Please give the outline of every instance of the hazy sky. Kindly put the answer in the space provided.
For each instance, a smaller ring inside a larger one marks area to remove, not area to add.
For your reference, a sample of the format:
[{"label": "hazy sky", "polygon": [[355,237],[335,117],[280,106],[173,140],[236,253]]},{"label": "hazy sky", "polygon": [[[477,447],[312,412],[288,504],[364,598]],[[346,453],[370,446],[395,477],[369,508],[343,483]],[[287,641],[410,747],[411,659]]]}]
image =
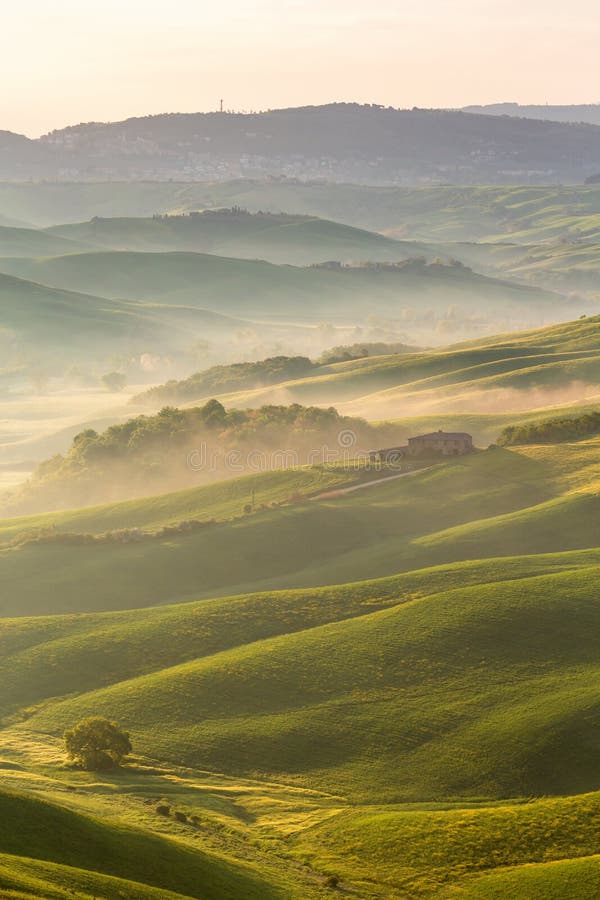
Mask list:
[{"label": "hazy sky", "polygon": [[36,135],[56,127],[92,120],[111,120],[166,111],[202,111],[216,108],[222,96],[228,109],[256,109],[346,100],[404,106],[452,106],[506,100],[563,103],[600,101],[600,17],[597,0],[413,0],[129,0],[4,0],[0,14],[0,128]]}]

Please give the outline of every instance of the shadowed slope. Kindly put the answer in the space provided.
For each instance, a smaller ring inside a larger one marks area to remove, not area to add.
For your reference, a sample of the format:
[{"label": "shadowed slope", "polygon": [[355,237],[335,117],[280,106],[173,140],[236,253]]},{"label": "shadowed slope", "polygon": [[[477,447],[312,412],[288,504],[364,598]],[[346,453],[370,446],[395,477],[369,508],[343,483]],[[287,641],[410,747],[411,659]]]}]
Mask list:
[{"label": "shadowed slope", "polygon": [[[74,866],[153,886],[204,900],[228,898],[239,900],[240,896],[251,898],[283,898],[284,894],[264,881],[250,867],[206,854],[200,850],[193,850],[180,843],[137,830],[75,813],[61,807],[21,795],[0,793],[0,850],[5,854],[27,857],[67,866]],[[0,886],[2,882],[2,869],[0,864]]]}]

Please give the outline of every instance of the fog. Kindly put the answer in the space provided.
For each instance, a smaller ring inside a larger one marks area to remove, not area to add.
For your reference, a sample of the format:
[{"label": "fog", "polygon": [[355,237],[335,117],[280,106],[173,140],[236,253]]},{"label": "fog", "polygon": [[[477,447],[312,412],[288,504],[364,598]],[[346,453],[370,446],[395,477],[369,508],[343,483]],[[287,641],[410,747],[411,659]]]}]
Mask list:
[{"label": "fog", "polygon": [[336,404],[345,414],[363,416],[371,420],[391,420],[402,418],[446,413],[490,416],[534,410],[544,411],[579,404],[600,401],[600,385],[573,381],[560,388],[494,388],[486,390],[459,386],[443,388],[435,392],[412,395],[404,394],[397,398],[374,395]]}]

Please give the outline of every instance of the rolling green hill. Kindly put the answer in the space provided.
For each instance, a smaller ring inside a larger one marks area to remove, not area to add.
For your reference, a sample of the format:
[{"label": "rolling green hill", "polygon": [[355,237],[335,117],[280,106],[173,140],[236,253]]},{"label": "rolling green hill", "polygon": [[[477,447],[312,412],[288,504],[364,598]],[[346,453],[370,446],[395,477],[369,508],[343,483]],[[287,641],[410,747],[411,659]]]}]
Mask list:
[{"label": "rolling green hill", "polygon": [[447,186],[421,187],[379,186],[317,182],[240,180],[225,182],[163,182],[5,183],[0,186],[0,213],[9,219],[44,227],[85,221],[94,217],[149,217],[153,215],[238,206],[253,212],[268,211],[276,214],[284,210],[307,217],[319,217],[372,231],[393,233],[396,237],[429,241],[474,241],[496,236],[529,232],[526,243],[535,242],[552,227],[565,230],[577,227],[582,217],[600,215],[600,188],[592,185],[467,187]]},{"label": "rolling green hill", "polygon": [[[596,600],[599,568],[597,564],[555,573],[427,592],[425,586],[368,602],[367,585],[353,592],[364,597],[361,612],[330,610],[331,624],[313,624],[298,615],[296,630],[291,622],[280,636],[252,638],[253,608],[244,608],[246,626],[235,634],[236,605],[220,610],[230,618],[226,639],[231,649],[218,650],[219,639],[205,618],[211,605],[200,605],[195,625],[209,637],[209,653],[196,642],[195,658],[171,666],[153,656],[129,656],[130,677],[111,672],[117,683],[91,691],[80,684],[77,696],[56,699],[26,713],[28,731],[58,733],[85,714],[117,715],[148,755],[177,763],[244,776],[273,778],[345,794],[363,802],[379,802],[573,793],[598,787],[594,748],[598,733],[598,604]],[[73,650],[102,678],[88,641],[80,635],[51,644],[55,681],[60,668],[73,671]],[[96,654],[114,643],[114,628],[95,634]],[[25,652],[43,668],[51,646]],[[180,617],[179,627],[169,624],[170,644],[188,631]],[[142,633],[151,633],[142,613]],[[154,628],[154,641],[165,630]],[[140,666],[154,670],[138,675]]]},{"label": "rolling green hill", "polygon": [[0,797],[1,825],[0,836],[0,888],[21,888],[26,895],[49,881],[74,891],[86,887],[89,896],[98,889],[103,897],[174,898],[185,896],[203,900],[246,897],[282,898],[287,895],[275,885],[270,885],[248,866],[224,859],[214,858],[198,849],[193,850],[167,838],[162,839],[143,831],[100,821],[36,799],[16,794],[2,793]]},{"label": "rolling green hill", "polygon": [[[0,208],[51,228],[46,231],[7,228],[4,243],[0,233],[0,253],[4,256],[49,256],[88,248],[152,252],[190,251],[300,265],[335,259],[389,261],[425,256],[428,260],[457,258],[484,275],[533,284],[545,290],[578,293],[595,302],[600,294],[600,276],[597,265],[600,230],[599,187],[462,187],[405,188],[323,184],[276,184],[242,181],[198,185],[122,184],[117,198],[114,185],[37,185],[35,193],[25,185],[0,185]],[[81,284],[77,290],[101,293],[97,288]]]},{"label": "rolling green hill", "polygon": [[[586,900],[597,881],[598,794],[492,804],[493,798],[574,793],[597,788],[598,688],[597,599],[600,559],[598,550],[450,565],[338,588],[271,593],[131,612],[1,620],[0,761],[5,780],[54,803],[12,794],[0,794],[0,887],[61,899],[74,890],[94,897],[140,897],[321,897],[326,875],[334,872],[341,889],[361,898],[498,897],[551,897],[561,900]],[[164,762],[101,777],[64,770],[55,734],[90,710],[116,715],[131,729],[137,751]],[[152,816],[160,801],[185,812],[184,825]]]},{"label": "rolling green hill", "polygon": [[[0,208],[8,217],[58,227],[57,235],[89,241],[96,245],[139,250],[206,250],[224,255],[260,256],[276,262],[307,263],[324,259],[349,258],[388,260],[417,255],[455,257],[487,274],[529,282],[551,290],[581,292],[595,299],[600,291],[596,249],[600,235],[600,190],[597,186],[497,187],[374,187],[357,185],[237,181],[205,185],[145,183],[121,185],[90,184],[0,185]],[[250,228],[213,219],[195,215],[192,222],[179,217],[187,212],[208,209],[213,213],[223,207],[243,207],[256,214],[265,209],[282,224],[261,230],[259,221],[252,220]],[[208,241],[207,230],[214,234],[211,245],[181,243],[187,230]],[[296,224],[284,225],[281,209],[296,214]],[[148,219],[156,213],[175,215],[172,220]],[[395,239],[397,243],[384,244],[376,231]],[[232,244],[222,233],[233,230],[237,235]],[[248,230],[262,234],[249,239]],[[101,216],[96,222],[81,221]]]},{"label": "rolling green hill", "polygon": [[[542,898],[579,898],[595,896],[600,875],[597,839],[595,833],[598,817],[598,793],[569,798],[543,799],[516,805],[428,811],[393,807],[346,811],[301,835],[298,842],[302,848],[350,878],[360,879],[360,865],[366,873],[377,872],[378,880],[393,897],[492,898],[538,900]],[[368,891],[369,879],[365,876],[362,886]]]},{"label": "rolling green hill", "polygon": [[[162,252],[183,251],[206,253],[238,258],[263,259],[280,264],[305,265],[332,260],[346,261],[351,260],[394,261],[417,256],[430,249],[416,242],[399,242],[375,233],[315,217],[267,213],[250,214],[236,208],[185,215],[156,216],[151,219],[135,218],[95,218],[88,222],[59,226],[42,233],[46,237],[55,236],[59,239],[115,250]],[[32,252],[22,255],[37,256],[43,254]]]},{"label": "rolling green hill", "polygon": [[277,266],[261,261],[239,260],[198,253],[142,253],[105,251],[31,260],[4,259],[1,267],[7,273],[64,289],[94,292],[102,296],[207,308],[230,315],[283,317],[293,320],[322,320],[323,316],[332,316],[341,321],[366,319],[374,303],[380,315],[399,317],[403,308],[420,306],[420,314],[446,315],[449,305],[454,305],[458,311],[494,322],[507,318],[518,323],[535,325],[566,315],[572,307],[559,295],[478,275],[459,265],[427,264],[418,260],[409,260],[396,266],[376,265],[354,268],[331,269]]},{"label": "rolling green hill", "polygon": [[[267,403],[333,404],[344,413],[384,421],[384,427],[392,436],[392,442],[404,443],[409,435],[442,429],[471,432],[480,447],[494,442],[503,428],[561,416],[575,416],[596,410],[600,399],[598,371],[598,316],[530,332],[481,338],[466,344],[429,351],[391,353],[378,357],[371,356],[339,363],[306,365],[307,378],[286,380],[287,364],[283,357],[279,366],[272,360],[209,368],[182,380],[172,380],[114,411],[113,418],[97,421],[82,413],[80,406],[74,411],[67,428],[49,430],[32,440],[11,442],[0,450],[5,461],[39,460],[67,451],[75,434],[91,427],[99,431],[142,412],[147,413],[166,405],[198,405],[215,396],[229,408],[255,408]],[[167,336],[174,341],[190,342],[195,315],[202,328],[224,347],[228,337],[245,323],[201,311],[187,311],[170,307],[152,307],[152,317],[165,328],[159,340],[162,347]],[[189,357],[177,349],[179,362]],[[265,336],[270,330],[263,324],[260,329]],[[273,339],[277,338],[277,327],[273,325]],[[32,418],[28,408],[23,418]],[[268,384],[276,376],[277,385]]]},{"label": "rolling green hill", "polygon": [[489,337],[440,349],[364,358],[308,368],[302,377],[278,381],[276,387],[265,385],[235,390],[236,385],[226,377],[236,375],[235,368],[219,370],[222,387],[211,377],[211,371],[200,373],[182,382],[170,382],[167,389],[157,389],[139,397],[140,403],[195,402],[216,396],[228,406],[254,406],[282,399],[304,403],[332,403],[353,414],[363,415],[372,420],[427,415],[430,421],[436,414],[460,416],[470,413],[485,413],[492,409],[524,413],[542,406],[562,406],[600,395],[600,317],[595,316],[527,332]]},{"label": "rolling green hill", "polygon": [[[9,615],[126,608],[243,591],[340,583],[461,560],[584,549],[596,546],[595,525],[598,513],[598,438],[580,443],[491,450],[432,467],[413,476],[371,485],[363,490],[316,501],[300,497],[275,508],[261,509],[264,477],[266,500],[278,495],[272,474],[257,476],[253,485],[257,510],[252,514],[199,529],[136,540],[80,541],[76,535],[41,538],[0,554],[1,614]],[[97,532],[126,523],[173,522],[183,509],[200,510],[204,501],[212,514],[224,501],[227,483],[186,498],[180,494],[77,515],[58,512],[40,521],[66,529],[81,527]],[[24,531],[35,519],[3,523],[6,536]],[[248,491],[249,483],[243,482],[237,497]],[[285,478],[280,484],[283,493],[289,489]],[[242,501],[233,499],[229,509]]]},{"label": "rolling green hill", "polygon": [[4,226],[0,225],[0,257],[28,257],[51,256],[74,252],[80,252],[85,249],[89,249],[89,244],[76,239],[72,239],[40,230]]},{"label": "rolling green hill", "polygon": [[2,330],[0,334],[8,359],[12,356],[29,364],[47,362],[63,371],[68,364],[77,361],[106,366],[114,355],[157,351],[162,352],[184,348],[190,341],[190,330],[196,328],[215,339],[223,340],[248,323],[210,311],[173,306],[147,305],[56,288],[0,273],[0,304],[2,308]]},{"label": "rolling green hill", "polygon": [[117,347],[126,346],[133,336],[141,334],[147,339],[153,332],[151,320],[140,309],[128,304],[89,295],[62,290],[0,274],[0,302],[2,306],[2,324],[30,354],[35,353],[39,357],[55,355],[65,349],[65,333],[71,337],[71,353],[88,355],[93,347],[104,345],[104,351],[110,345]]},{"label": "rolling green hill", "polygon": [[[0,551],[3,611],[18,617],[0,619],[0,768],[9,784],[54,803],[0,794],[0,822],[23,822],[18,830],[0,824],[0,889],[64,899],[73,889],[88,897],[153,896],[315,898],[329,895],[328,874],[343,891],[365,900],[472,897],[586,900],[598,882],[598,793],[597,744],[600,733],[598,648],[600,560],[597,539],[600,439],[492,450],[435,466],[419,474],[340,495],[358,477],[338,468],[275,472],[132,503],[54,514],[58,537]],[[62,768],[59,738],[65,728],[90,712],[115,717],[127,728],[144,763],[101,777]],[[195,515],[234,516],[252,488],[260,500],[295,500],[188,535],[175,532],[132,542],[83,545],[67,533],[137,527],[156,529]],[[47,516],[2,522],[2,539],[51,524]],[[184,820],[158,818],[152,810],[159,801],[183,812]],[[583,345],[590,335],[570,334],[562,340]],[[192,602],[150,607],[149,603],[187,599]]]}]

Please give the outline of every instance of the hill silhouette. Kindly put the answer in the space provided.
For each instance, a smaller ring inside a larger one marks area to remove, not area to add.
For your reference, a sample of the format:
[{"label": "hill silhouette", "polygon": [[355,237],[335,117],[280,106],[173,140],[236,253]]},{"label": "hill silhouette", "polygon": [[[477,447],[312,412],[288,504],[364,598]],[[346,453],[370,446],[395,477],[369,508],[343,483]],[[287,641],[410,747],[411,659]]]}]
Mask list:
[{"label": "hill silhouette", "polygon": [[[4,178],[60,177],[61,169],[68,168],[72,178],[117,180],[133,178],[176,179],[184,176],[206,181],[243,176],[268,177],[286,175],[306,179],[316,178],[359,183],[383,184],[393,182],[429,183],[433,180],[463,184],[492,183],[546,183],[550,181],[582,181],[597,169],[600,129],[596,126],[440,110],[405,110],[349,103],[339,103],[252,113],[169,114],[130,119],[115,123],[89,123],[56,130],[36,141],[3,132],[3,167],[0,173]],[[129,152],[144,141],[144,155]]]}]

